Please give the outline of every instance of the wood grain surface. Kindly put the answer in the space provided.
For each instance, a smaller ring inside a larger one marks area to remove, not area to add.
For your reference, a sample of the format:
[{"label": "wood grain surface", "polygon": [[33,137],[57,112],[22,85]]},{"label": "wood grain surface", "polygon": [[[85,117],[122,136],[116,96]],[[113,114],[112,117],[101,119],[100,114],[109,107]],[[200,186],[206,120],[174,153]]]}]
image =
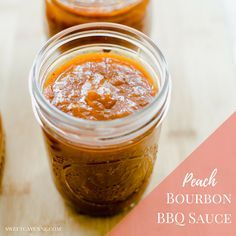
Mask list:
[{"label": "wood grain surface", "polygon": [[[43,28],[44,21],[43,10],[43,0],[0,0],[0,107],[6,133],[6,157],[0,202],[0,235],[32,235],[27,232],[7,232],[6,227],[61,226],[61,232],[50,232],[46,235],[81,235],[90,236],[104,235],[123,218],[123,215],[103,219],[85,217],[74,213],[64,205],[52,182],[49,170],[48,162],[40,129],[33,115],[28,88],[28,79],[29,71],[36,53],[45,40]],[[236,70],[234,58],[234,38],[233,28],[224,6],[224,0],[153,0],[153,38],[162,49],[168,61],[173,83],[173,91],[171,108],[162,130],[158,160],[147,194],[172,171],[213,131],[236,109]],[[43,231],[31,233],[33,235],[45,235]],[[231,6],[236,8],[236,3]]]}]

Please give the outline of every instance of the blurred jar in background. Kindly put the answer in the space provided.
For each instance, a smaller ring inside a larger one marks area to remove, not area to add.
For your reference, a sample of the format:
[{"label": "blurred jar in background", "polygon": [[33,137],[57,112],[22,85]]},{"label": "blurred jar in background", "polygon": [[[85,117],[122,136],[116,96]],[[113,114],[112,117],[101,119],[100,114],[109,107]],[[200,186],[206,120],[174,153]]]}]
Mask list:
[{"label": "blurred jar in background", "polygon": [[[2,126],[1,113],[0,116],[0,185],[1,183],[1,181],[3,173],[2,174],[3,170],[3,166],[4,152],[4,141],[3,130]],[[1,189],[1,185],[0,186],[0,191]]]},{"label": "blurred jar in background", "polygon": [[96,22],[109,22],[118,23],[132,27],[149,35],[150,33],[151,17],[150,0],[45,0],[45,6],[47,26],[47,32],[48,38],[59,32],[69,27],[85,23]]}]

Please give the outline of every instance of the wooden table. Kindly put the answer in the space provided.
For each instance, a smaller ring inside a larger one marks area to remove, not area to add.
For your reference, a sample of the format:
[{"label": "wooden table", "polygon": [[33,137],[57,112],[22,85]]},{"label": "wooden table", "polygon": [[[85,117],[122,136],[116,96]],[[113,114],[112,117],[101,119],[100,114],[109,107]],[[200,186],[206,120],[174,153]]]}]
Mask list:
[{"label": "wooden table", "polygon": [[[234,1],[212,0],[154,0],[154,8],[153,38],[162,49],[168,61],[173,81],[173,92],[171,108],[167,119],[163,127],[158,162],[150,185],[146,195],[186,158],[188,154],[192,151],[236,109],[236,70],[233,51],[233,44],[234,38],[232,19],[227,13],[231,7],[236,7]],[[55,235],[103,235],[111,229],[123,216],[121,215],[106,219],[91,218],[75,214],[65,207],[53,184],[49,171],[48,163],[40,130],[32,112],[30,98],[28,90],[28,76],[35,54],[45,40],[43,30],[43,10],[42,1],[37,0],[0,0],[0,106],[6,132],[6,162],[3,181],[3,191],[0,197],[0,235],[30,235],[26,232],[19,232],[11,233],[7,232],[5,227],[20,226],[61,226],[61,232],[56,232]],[[31,235],[43,235],[43,232],[36,232]],[[224,8],[226,1],[229,5],[228,10]],[[52,231],[49,235],[53,235]]]}]

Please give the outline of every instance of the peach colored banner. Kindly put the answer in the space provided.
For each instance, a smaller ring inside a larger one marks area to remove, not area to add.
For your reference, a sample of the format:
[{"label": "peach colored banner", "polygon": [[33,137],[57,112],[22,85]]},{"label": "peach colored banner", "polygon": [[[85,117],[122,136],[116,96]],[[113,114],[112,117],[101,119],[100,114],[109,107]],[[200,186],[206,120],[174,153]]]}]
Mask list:
[{"label": "peach colored banner", "polygon": [[145,199],[138,204],[121,223],[116,226],[109,236],[178,236],[223,236],[236,236],[236,153],[236,112],[195,151],[171,174]]}]

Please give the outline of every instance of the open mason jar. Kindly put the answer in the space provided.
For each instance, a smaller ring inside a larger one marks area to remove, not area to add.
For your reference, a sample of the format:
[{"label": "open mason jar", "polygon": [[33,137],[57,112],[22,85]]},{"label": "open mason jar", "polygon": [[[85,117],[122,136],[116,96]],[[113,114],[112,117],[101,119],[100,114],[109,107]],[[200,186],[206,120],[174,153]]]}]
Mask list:
[{"label": "open mason jar", "polygon": [[123,24],[137,29],[147,34],[150,34],[151,14],[150,0],[85,0],[45,0],[46,24],[48,38],[59,32],[69,27],[85,23],[100,22],[110,22]]},{"label": "open mason jar", "polygon": [[[162,122],[167,112],[170,102],[171,83],[165,60],[160,50],[147,36],[136,30],[126,26],[109,23],[92,23],[73,27],[61,32],[53,37],[45,44],[36,57],[32,69],[30,77],[30,89],[34,111],[38,121],[42,128],[46,144],[53,177],[56,185],[63,198],[78,211],[85,214],[100,216],[112,215],[132,207],[141,197],[149,181],[155,162],[158,149],[158,141]],[[56,108],[47,101],[42,93],[44,84],[48,74],[58,65],[75,55],[81,55],[87,52],[103,52],[119,54],[139,61],[149,72],[158,87],[158,92],[150,105],[128,116],[119,119],[104,121],[95,121],[82,119],[71,116]]]}]

